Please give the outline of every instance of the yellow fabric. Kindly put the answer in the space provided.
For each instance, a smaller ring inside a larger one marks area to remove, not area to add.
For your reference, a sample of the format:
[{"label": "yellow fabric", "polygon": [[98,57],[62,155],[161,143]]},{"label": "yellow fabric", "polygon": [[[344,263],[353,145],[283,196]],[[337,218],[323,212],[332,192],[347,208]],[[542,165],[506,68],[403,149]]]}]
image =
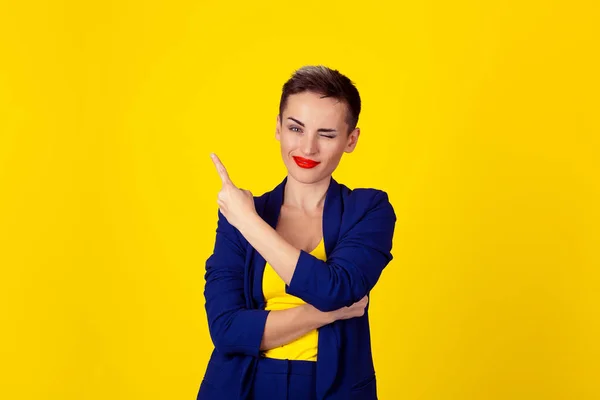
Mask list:
[{"label": "yellow fabric", "polygon": [[[285,284],[270,265],[266,262],[263,278],[263,293],[266,303],[265,310],[282,310],[298,306],[306,303],[301,299],[285,292]],[[282,346],[268,350],[264,353],[265,357],[280,359],[316,361],[318,349],[318,331],[314,330],[291,342]],[[310,252],[313,256],[324,261],[326,260],[325,248],[323,238],[314,250]]]}]

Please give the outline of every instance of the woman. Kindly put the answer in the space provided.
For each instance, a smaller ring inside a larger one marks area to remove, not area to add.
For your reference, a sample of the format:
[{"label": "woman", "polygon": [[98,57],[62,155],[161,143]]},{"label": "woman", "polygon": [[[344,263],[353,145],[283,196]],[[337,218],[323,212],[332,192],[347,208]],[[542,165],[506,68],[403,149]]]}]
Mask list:
[{"label": "woman", "polygon": [[214,252],[206,262],[205,300],[210,333],[215,346],[198,394],[198,400],[257,399],[273,400],[284,399],[376,399],[376,381],[371,352],[367,302],[369,293],[392,258],[391,249],[396,216],[385,192],[374,189],[350,189],[334,180],[332,175],[343,154],[353,152],[361,131],[356,126],[361,106],[359,93],[350,80],[339,72],[322,66],[300,68],[284,85],[277,118],[276,135],[288,174],[277,187],[259,197],[236,187],[216,155],[211,155],[223,183],[218,196],[219,216]]}]

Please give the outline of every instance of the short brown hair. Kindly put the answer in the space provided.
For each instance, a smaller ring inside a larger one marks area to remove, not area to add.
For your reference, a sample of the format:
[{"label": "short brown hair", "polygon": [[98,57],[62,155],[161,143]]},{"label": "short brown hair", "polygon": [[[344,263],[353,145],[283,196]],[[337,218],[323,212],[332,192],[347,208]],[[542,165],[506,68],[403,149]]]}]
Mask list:
[{"label": "short brown hair", "polygon": [[350,79],[336,70],[334,70],[322,65],[315,66],[304,66],[294,72],[290,79],[283,86],[279,109],[280,118],[286,106],[288,97],[291,95],[308,91],[320,94],[324,97],[331,97],[337,99],[346,103],[348,111],[346,121],[349,124],[349,133],[356,127],[361,109],[361,100],[358,90]]}]

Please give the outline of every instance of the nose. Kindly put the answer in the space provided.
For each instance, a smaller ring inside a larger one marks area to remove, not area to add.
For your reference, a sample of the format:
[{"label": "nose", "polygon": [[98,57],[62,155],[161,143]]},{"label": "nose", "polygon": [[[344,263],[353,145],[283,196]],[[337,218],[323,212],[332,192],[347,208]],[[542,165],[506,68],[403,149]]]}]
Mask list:
[{"label": "nose", "polygon": [[304,155],[308,156],[316,154],[318,150],[318,147],[316,135],[305,135],[302,140],[301,145],[301,150]]}]

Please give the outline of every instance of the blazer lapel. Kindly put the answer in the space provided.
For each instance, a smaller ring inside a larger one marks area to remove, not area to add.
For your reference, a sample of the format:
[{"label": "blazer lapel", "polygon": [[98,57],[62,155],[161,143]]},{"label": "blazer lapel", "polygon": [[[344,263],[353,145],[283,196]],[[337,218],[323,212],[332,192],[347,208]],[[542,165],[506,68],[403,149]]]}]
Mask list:
[{"label": "blazer lapel", "polygon": [[323,233],[326,255],[331,254],[337,242],[340,230],[343,207],[341,200],[340,186],[332,177],[330,183],[325,199],[322,220]]},{"label": "blazer lapel", "polygon": [[[268,195],[262,210],[257,210],[260,216],[274,229],[276,228],[282,204],[283,204],[284,190],[287,179],[287,175],[281,183],[276,186]],[[262,287],[262,282],[266,261],[258,251],[254,250],[249,244],[252,255],[252,278],[253,280],[252,295],[258,308],[262,310],[265,306],[264,297]]]},{"label": "blazer lapel", "polygon": [[[339,355],[341,344],[341,338],[339,334],[339,328],[335,322],[324,326],[319,329],[318,344],[316,387],[317,399],[325,399],[329,390],[333,385],[337,376]],[[340,186],[332,177],[328,191],[325,200],[323,214],[323,232],[326,255],[331,254],[338,241],[343,211],[343,206]]]}]

